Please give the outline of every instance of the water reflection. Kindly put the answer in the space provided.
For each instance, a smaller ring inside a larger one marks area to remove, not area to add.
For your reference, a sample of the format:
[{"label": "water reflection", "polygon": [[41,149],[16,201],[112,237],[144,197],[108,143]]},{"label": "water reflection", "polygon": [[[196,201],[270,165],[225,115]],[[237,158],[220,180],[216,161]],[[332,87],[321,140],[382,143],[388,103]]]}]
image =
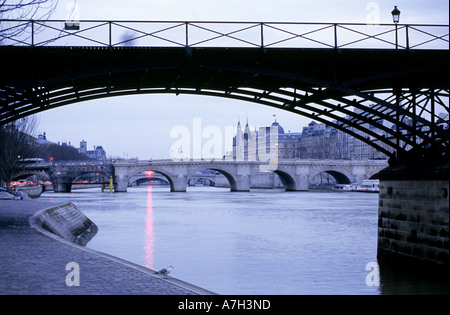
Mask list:
[{"label": "water reflection", "polygon": [[145,227],[144,249],[145,255],[144,259],[144,263],[147,268],[154,269],[154,235],[153,226],[154,226],[153,213],[152,187],[152,186],[148,184],[147,189],[147,204],[146,208]]}]

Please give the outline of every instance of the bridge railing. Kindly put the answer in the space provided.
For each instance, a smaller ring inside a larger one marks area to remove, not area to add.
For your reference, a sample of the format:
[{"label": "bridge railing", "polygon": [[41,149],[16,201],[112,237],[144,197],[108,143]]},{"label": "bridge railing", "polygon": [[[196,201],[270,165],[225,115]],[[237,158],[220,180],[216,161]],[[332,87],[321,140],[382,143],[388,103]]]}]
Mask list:
[{"label": "bridge railing", "polygon": [[54,20],[0,20],[0,46],[74,46],[117,47],[131,46],[142,47],[238,47],[261,48],[325,48],[344,49],[349,48],[366,49],[449,49],[449,25],[378,24],[320,23],[251,22],[180,22],[148,21],[104,21],[86,20],[76,21]]}]

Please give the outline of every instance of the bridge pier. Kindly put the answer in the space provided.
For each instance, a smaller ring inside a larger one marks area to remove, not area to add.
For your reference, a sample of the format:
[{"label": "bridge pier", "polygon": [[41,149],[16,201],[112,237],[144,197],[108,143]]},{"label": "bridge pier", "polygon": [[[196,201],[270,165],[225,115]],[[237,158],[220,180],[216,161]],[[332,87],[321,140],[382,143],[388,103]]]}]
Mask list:
[{"label": "bridge pier", "polygon": [[250,190],[250,183],[248,179],[243,179],[245,180],[237,179],[239,180],[232,185],[230,185],[230,191],[235,192],[249,192]]},{"label": "bridge pier", "polygon": [[114,192],[127,192],[128,184],[128,178],[126,177],[121,176],[121,177],[116,176],[114,184]]},{"label": "bridge pier", "polygon": [[250,185],[253,165],[251,164],[236,164],[235,167],[235,173],[233,177],[229,174],[223,174],[226,176],[230,183],[230,191],[235,192],[249,192],[250,190]]},{"label": "bridge pier", "polygon": [[290,189],[287,186],[286,189],[288,191],[308,191],[309,189],[309,182],[310,184],[309,176],[302,174],[300,175],[296,175],[294,176],[295,186]]},{"label": "bridge pier", "polygon": [[171,189],[171,192],[186,192],[186,188],[188,179],[187,176],[183,176],[183,175],[171,179],[170,185]]},{"label": "bridge pier", "polygon": [[423,270],[443,272],[448,274],[449,258],[449,196],[448,161],[446,164],[433,166],[417,165],[390,167],[379,173],[380,184],[378,222],[378,258],[409,265]]},{"label": "bridge pier", "polygon": [[118,161],[113,164],[114,184],[114,192],[127,192],[128,184],[130,179],[133,174],[133,172],[134,166],[131,164],[125,161]]},{"label": "bridge pier", "polygon": [[66,192],[70,193],[71,191],[72,183],[68,183],[60,182],[61,183],[55,182],[57,183],[53,183],[54,188],[54,192]]}]

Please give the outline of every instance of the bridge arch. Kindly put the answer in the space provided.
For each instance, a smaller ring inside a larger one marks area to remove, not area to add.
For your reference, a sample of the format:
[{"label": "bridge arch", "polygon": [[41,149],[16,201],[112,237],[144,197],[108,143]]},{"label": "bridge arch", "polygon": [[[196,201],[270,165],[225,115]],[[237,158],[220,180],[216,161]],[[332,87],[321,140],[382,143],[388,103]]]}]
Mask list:
[{"label": "bridge arch", "polygon": [[[180,184],[176,183],[180,180],[177,180],[177,176],[166,170],[158,168],[150,167],[145,170],[147,171],[151,171],[159,174],[166,178],[168,182],[170,187],[170,191],[178,191],[179,189]],[[183,182],[185,181],[183,180],[182,180]]]},{"label": "bridge arch", "polygon": [[319,174],[325,173],[331,175],[335,180],[337,184],[349,184],[356,181],[357,180],[355,176],[353,175],[348,171],[342,168],[329,167],[329,168],[326,167],[324,168],[314,170],[314,173],[311,174],[310,180],[311,180],[315,177],[321,175]]},{"label": "bridge arch", "polygon": [[195,167],[191,169],[188,175],[188,179],[191,177],[195,176],[196,173],[200,171],[207,170],[211,170],[219,173],[225,176],[225,177],[228,181],[230,186],[230,191],[238,191],[239,189],[237,181],[238,180],[234,177],[236,176],[232,170],[228,170],[224,167],[219,168],[217,167],[209,167],[205,165],[206,166]]},{"label": "bridge arch", "polygon": [[[405,51],[377,50],[289,49],[164,47],[158,49],[130,47],[61,47],[1,47],[0,54],[7,60],[12,60],[1,70],[4,74],[0,83],[0,124],[56,107],[89,100],[123,95],[169,93],[176,94],[194,94],[229,98],[261,104],[289,111],[335,127],[368,144],[389,156],[393,156],[393,151],[406,152],[412,148],[417,152],[425,152],[430,146],[444,154],[448,148],[449,134],[437,123],[435,105],[448,110],[448,106],[443,99],[448,99],[448,55],[446,51]],[[386,60],[395,60],[399,70],[394,72],[390,67],[386,68]],[[33,82],[20,79],[23,74],[35,78]],[[371,63],[361,67],[362,60],[370,59]],[[40,60],[40,68],[35,67],[33,60]],[[429,102],[435,104],[431,112]]]},{"label": "bridge arch", "polygon": [[130,178],[128,185],[130,187],[132,187],[135,182],[137,184],[135,185],[153,180],[157,180],[161,183],[161,180],[163,185],[167,184],[170,185],[170,183],[168,179],[165,175],[158,173],[160,172],[150,171],[154,174],[150,177],[146,174],[134,175]]},{"label": "bridge arch", "polygon": [[331,170],[329,171],[325,171],[325,173],[329,174],[334,177],[338,185],[339,184],[350,184],[351,182],[350,178],[343,173],[338,171]]},{"label": "bridge arch", "polygon": [[199,172],[197,172],[190,177],[189,176],[187,185],[190,186],[195,186],[199,185],[204,186],[216,186],[216,182],[218,182],[219,180],[219,186],[225,184],[220,182],[220,181],[221,180],[217,177],[223,175],[217,171],[211,170],[206,169]]},{"label": "bridge arch", "polygon": [[284,171],[280,170],[275,170],[274,173],[277,174],[280,179],[286,190],[287,191],[296,191],[297,189],[297,184],[294,178],[288,173]]}]

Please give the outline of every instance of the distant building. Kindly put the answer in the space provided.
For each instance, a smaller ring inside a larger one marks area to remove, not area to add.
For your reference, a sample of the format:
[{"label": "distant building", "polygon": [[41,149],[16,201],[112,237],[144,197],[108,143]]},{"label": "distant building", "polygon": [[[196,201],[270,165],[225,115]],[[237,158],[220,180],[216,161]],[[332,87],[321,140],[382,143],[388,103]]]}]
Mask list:
[{"label": "distant building", "polygon": [[36,139],[37,144],[41,145],[45,145],[54,144],[53,142],[47,140],[46,135],[46,134],[44,131],[43,134],[38,135],[37,140]]},{"label": "distant building", "polygon": [[253,155],[256,154],[256,132],[250,130],[248,119],[244,130],[243,131],[239,120],[237,126],[237,131],[235,136],[233,139],[233,160],[256,160],[256,157]]},{"label": "distant building", "polygon": [[83,140],[80,143],[80,145],[79,152],[83,154],[87,154],[87,141]]},{"label": "distant building", "polygon": [[[296,151],[296,145],[301,137],[301,133],[285,133],[284,128],[275,120],[271,126],[263,127],[258,130],[252,131],[247,123],[243,131],[239,120],[237,127],[236,135],[233,139],[233,160],[245,160],[254,161],[258,160],[258,157],[265,156],[272,150],[277,150],[277,160],[297,159],[298,155]],[[270,130],[274,130],[278,133],[276,138],[271,137]],[[259,148],[260,143],[265,143],[265,148]],[[266,151],[260,151],[264,149]],[[265,138],[260,138],[265,136]]]},{"label": "distant building", "polygon": [[277,142],[276,146],[278,150],[278,160],[288,160],[299,159],[299,156],[297,148],[299,142],[302,136],[301,133],[290,132],[286,133],[284,129],[275,119],[271,126],[277,128],[278,133]]},{"label": "distant building", "polygon": [[87,150],[87,141],[83,140],[80,143],[79,153],[84,154],[90,158],[90,159],[97,160],[101,161],[106,160],[106,153],[102,146],[94,146],[94,150]]},{"label": "distant building", "polygon": [[[271,144],[272,144],[272,149],[276,147],[278,160],[315,159],[382,159],[387,158],[385,154],[377,150],[368,144],[356,138],[351,136],[345,132],[325,124],[313,121],[303,128],[301,132],[286,132],[282,126],[275,120],[271,126],[261,128],[258,130],[252,131],[247,123],[243,130],[240,123],[238,121],[236,134],[233,140],[233,160],[245,160],[256,161],[260,151],[258,139],[262,130],[265,128],[266,140],[266,152],[268,152]],[[269,139],[269,132],[271,127],[278,131],[277,139]],[[372,126],[365,126],[378,134],[383,134],[383,132],[377,128]],[[377,141],[379,145],[389,150],[387,145]],[[352,131],[362,135],[362,132],[352,129]],[[269,141],[276,141],[275,144]]]},{"label": "distant building", "polygon": [[348,159],[348,141],[345,133],[341,133],[336,129],[329,126],[312,121],[308,126],[304,127],[303,126],[302,135],[296,147],[297,151],[297,156],[301,159]]}]

